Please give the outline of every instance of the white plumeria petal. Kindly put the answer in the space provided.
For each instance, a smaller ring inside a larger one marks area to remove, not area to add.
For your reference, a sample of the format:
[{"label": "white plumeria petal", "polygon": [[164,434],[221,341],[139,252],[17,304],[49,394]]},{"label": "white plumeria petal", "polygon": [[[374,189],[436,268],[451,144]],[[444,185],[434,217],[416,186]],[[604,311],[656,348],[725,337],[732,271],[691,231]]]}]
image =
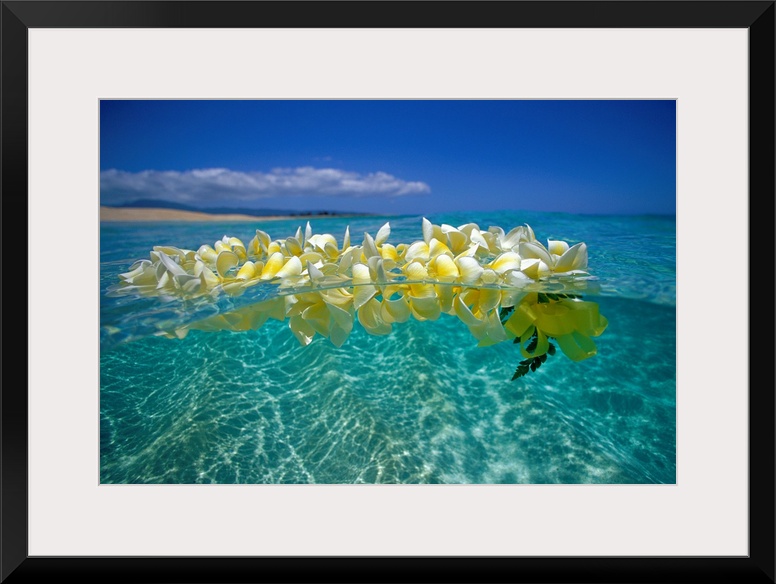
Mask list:
[{"label": "white plumeria petal", "polygon": [[422,241],[418,241],[410,245],[407,249],[404,257],[405,261],[410,262],[415,260],[428,261],[429,257],[429,247],[427,243]]},{"label": "white plumeria petal", "polygon": [[540,243],[536,241],[531,242],[524,242],[519,245],[519,253],[522,259],[539,259],[549,266],[554,266],[554,261],[549,251]]},{"label": "white plumeria petal", "polygon": [[352,279],[354,284],[371,283],[371,277],[370,272],[368,266],[361,263],[356,263],[352,265]]},{"label": "white plumeria petal", "polygon": [[223,278],[226,277],[229,270],[239,264],[239,258],[236,253],[230,250],[224,250],[219,253],[216,262],[216,268],[218,275]]},{"label": "white plumeria petal", "polygon": [[502,274],[509,270],[519,270],[521,265],[521,259],[518,253],[509,251],[499,255],[490,265],[491,268],[499,274]]},{"label": "white plumeria petal", "polygon": [[480,277],[480,281],[484,284],[490,285],[491,284],[495,284],[499,279],[499,275],[493,270],[489,268],[485,268],[482,273]]},{"label": "white plumeria petal", "polygon": [[[513,287],[522,287],[529,283],[533,281],[532,279],[521,271],[517,270],[513,270],[505,274],[505,280],[507,284]],[[532,262],[537,260],[527,260]]]},{"label": "white plumeria petal", "polygon": [[165,253],[161,251],[158,251],[159,258],[165,269],[173,275],[179,275],[187,273],[181,266]]},{"label": "white plumeria petal", "polygon": [[423,239],[425,243],[429,242],[433,236],[434,231],[433,226],[429,220],[424,217],[422,219],[422,227]]},{"label": "white plumeria petal", "polygon": [[307,272],[310,278],[314,282],[323,279],[324,275],[322,271],[319,269],[312,263],[308,260],[306,265],[307,267]]},{"label": "white plumeria petal", "polygon": [[340,257],[339,265],[338,268],[337,273],[341,275],[345,275],[351,267],[352,259],[352,254],[350,250]]},{"label": "white plumeria petal", "polygon": [[309,221],[307,221],[304,236],[304,242],[308,241],[312,235],[312,229]]},{"label": "white plumeria petal", "polygon": [[471,284],[478,281],[484,270],[484,269],[476,259],[471,257],[459,257],[456,262],[461,274],[461,282],[465,284]]},{"label": "white plumeria petal", "polygon": [[365,232],[364,236],[363,249],[363,253],[366,259],[376,256],[380,255],[378,250],[374,239],[369,234]]},{"label": "white plumeria petal", "polygon": [[468,248],[469,240],[468,236],[464,233],[457,229],[454,228],[446,233],[446,234],[450,249],[456,254],[460,253]]},{"label": "white plumeria petal", "polygon": [[387,221],[378,231],[374,239],[374,241],[377,246],[381,246],[388,238],[391,232],[390,225]]},{"label": "white plumeria petal", "polygon": [[588,258],[586,243],[579,243],[566,250],[560,258],[555,261],[554,272],[568,272],[574,270],[583,270],[587,268]]}]

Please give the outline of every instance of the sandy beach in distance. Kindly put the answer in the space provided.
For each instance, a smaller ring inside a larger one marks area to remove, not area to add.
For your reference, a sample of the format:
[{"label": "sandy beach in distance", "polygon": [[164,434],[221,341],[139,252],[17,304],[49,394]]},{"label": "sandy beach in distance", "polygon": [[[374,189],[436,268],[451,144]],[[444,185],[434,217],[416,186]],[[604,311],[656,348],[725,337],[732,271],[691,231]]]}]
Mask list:
[{"label": "sandy beach in distance", "polygon": [[100,206],[100,222],[142,222],[165,221],[189,221],[193,222],[228,221],[267,221],[289,219],[302,219],[315,216],[298,215],[294,216],[253,216],[242,214],[215,214],[160,208],[119,208]]}]

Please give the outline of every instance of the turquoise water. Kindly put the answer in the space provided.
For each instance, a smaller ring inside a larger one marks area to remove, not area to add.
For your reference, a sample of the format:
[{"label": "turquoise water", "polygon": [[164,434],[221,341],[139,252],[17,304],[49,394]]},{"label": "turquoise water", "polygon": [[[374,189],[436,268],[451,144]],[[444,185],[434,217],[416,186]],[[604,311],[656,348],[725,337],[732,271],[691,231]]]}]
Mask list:
[{"label": "turquoise water", "polygon": [[[300,346],[285,323],[269,320],[260,330],[244,332],[191,332],[182,340],[152,335],[160,323],[178,323],[259,300],[268,294],[263,289],[208,305],[181,306],[178,301],[108,297],[107,290],[136,259],[147,258],[154,244],[193,249],[229,234],[247,242],[260,227],[274,239],[293,235],[300,222],[229,223],[101,224],[100,478],[102,483],[482,483],[676,483],[676,258],[675,217],[628,217],[506,212],[428,216],[435,223],[513,226],[529,223],[540,241],[559,239],[588,245],[589,272],[596,277],[599,290],[585,297],[598,303],[610,326],[596,341],[598,355],[576,363],[559,353],[524,378],[509,381],[522,356],[511,342],[481,348],[460,320],[444,314],[436,321],[397,323],[389,336],[369,336],[356,321],[352,334],[340,349],[319,336],[307,347]],[[390,243],[422,240],[421,217],[314,219],[313,232],[330,232],[340,240],[347,224],[357,244],[363,230],[374,234],[385,221],[391,221]]]}]

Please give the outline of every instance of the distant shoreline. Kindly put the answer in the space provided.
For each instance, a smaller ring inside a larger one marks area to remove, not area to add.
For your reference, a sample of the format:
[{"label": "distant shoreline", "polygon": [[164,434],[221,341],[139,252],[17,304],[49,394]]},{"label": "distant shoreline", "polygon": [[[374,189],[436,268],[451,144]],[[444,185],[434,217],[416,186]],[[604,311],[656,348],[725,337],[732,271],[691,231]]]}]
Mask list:
[{"label": "distant shoreline", "polygon": [[195,222],[252,221],[250,222],[263,221],[288,220],[318,218],[327,218],[368,217],[373,215],[324,214],[296,215],[258,216],[237,213],[233,214],[217,214],[161,208],[110,207],[100,206],[100,222],[162,222],[166,221]]}]

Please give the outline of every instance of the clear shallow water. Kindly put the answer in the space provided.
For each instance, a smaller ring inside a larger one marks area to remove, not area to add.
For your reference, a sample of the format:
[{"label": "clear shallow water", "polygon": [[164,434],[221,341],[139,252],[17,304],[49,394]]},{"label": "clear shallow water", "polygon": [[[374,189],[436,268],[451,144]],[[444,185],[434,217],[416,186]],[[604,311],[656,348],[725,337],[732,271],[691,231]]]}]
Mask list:
[{"label": "clear shallow water", "polygon": [[[522,356],[511,342],[481,349],[460,320],[443,314],[438,321],[398,323],[390,336],[369,336],[358,323],[341,349],[320,337],[302,348],[284,323],[270,320],[259,330],[240,333],[192,331],[180,341],[149,335],[155,320],[180,318],[177,303],[107,297],[106,290],[134,260],[147,257],[154,244],[195,249],[229,234],[248,241],[258,226],[275,238],[292,236],[300,222],[169,224],[102,224],[101,229],[101,483],[675,483],[676,402],[675,221],[674,217],[607,217],[532,213],[429,215],[434,223],[498,225],[506,229],[528,222],[539,238],[588,243],[590,272],[599,279],[600,293],[585,298],[597,301],[610,326],[596,341],[599,354],[576,364],[558,352],[536,371],[516,381],[509,381]],[[339,240],[348,224],[355,243],[364,229],[373,234],[388,219],[392,224],[391,243],[421,240],[421,217],[318,219],[311,222],[314,232],[332,232]]]}]

